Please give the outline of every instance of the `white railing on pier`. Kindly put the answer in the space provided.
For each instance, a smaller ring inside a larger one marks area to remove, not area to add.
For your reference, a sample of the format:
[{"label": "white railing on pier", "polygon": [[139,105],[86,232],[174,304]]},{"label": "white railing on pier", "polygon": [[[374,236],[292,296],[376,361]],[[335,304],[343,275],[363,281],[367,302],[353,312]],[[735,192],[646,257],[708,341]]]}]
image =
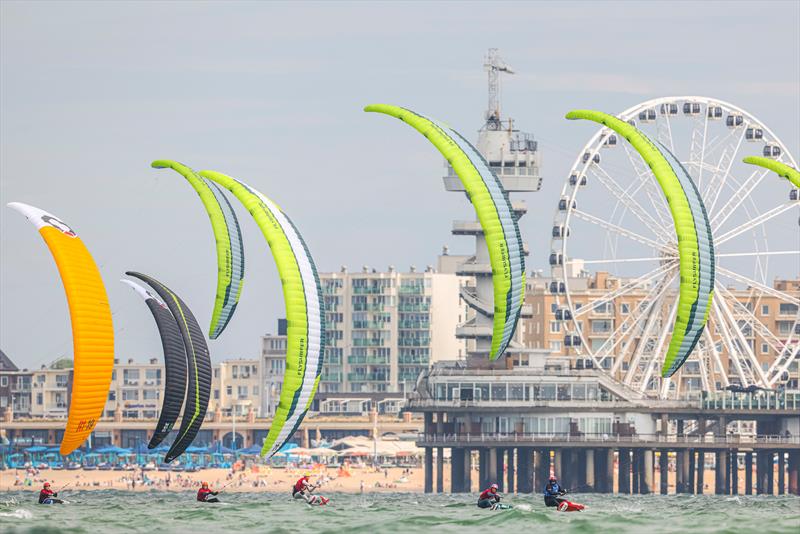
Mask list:
[{"label": "white railing on pier", "polygon": [[708,435],[704,436],[685,436],[650,434],[625,435],[609,434],[583,434],[579,435],[527,433],[431,434],[420,433],[417,439],[418,444],[454,444],[473,443],[477,444],[492,443],[526,443],[532,446],[550,443],[581,443],[655,445],[664,444],[688,445],[695,444],[729,446],[768,445],[780,445],[800,447],[800,436],[765,435],[756,437],[735,435],[719,436]]}]

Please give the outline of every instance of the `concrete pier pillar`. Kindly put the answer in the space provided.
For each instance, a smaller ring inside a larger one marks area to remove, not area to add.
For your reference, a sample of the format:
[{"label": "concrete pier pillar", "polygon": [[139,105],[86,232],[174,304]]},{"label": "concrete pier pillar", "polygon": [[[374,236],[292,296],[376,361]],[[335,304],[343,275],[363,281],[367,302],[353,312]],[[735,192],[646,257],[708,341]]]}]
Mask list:
[{"label": "concrete pier pillar", "polygon": [[464,471],[463,467],[464,455],[464,449],[459,447],[451,448],[450,480],[451,484],[450,491],[452,493],[460,493],[464,492],[463,487],[463,477]]},{"label": "concrete pier pillar", "polygon": [[488,482],[489,478],[489,448],[479,448],[479,478],[478,482],[480,491],[487,488],[491,482]]},{"label": "concrete pier pillar", "polygon": [[493,467],[491,479],[490,483],[497,483],[501,493],[505,492],[504,479],[504,448],[495,448],[491,454],[490,463]]},{"label": "concrete pier pillar", "polygon": [[715,494],[720,495],[724,494],[724,462],[725,458],[722,452],[718,450],[714,452],[715,456]]},{"label": "concrete pier pillar", "polygon": [[767,451],[766,466],[767,479],[766,494],[770,495],[774,495],[774,451]]},{"label": "concrete pier pillar", "polygon": [[725,450],[721,452],[722,456],[722,460],[724,471],[724,494],[729,495],[731,492],[731,455],[729,450]]},{"label": "concrete pier pillar", "polygon": [[425,465],[424,474],[425,478],[424,485],[424,489],[425,493],[433,493],[433,447],[425,447]]},{"label": "concrete pier pillar", "polygon": [[668,450],[662,449],[659,454],[660,483],[660,494],[664,495],[668,495],[668,483],[669,469]]},{"label": "concrete pier pillar", "polygon": [[[686,489],[688,474],[688,465],[686,451],[682,449],[678,449],[676,452],[676,494],[686,493]],[[684,470],[684,465],[686,462],[686,470]]]},{"label": "concrete pier pillar", "polygon": [[518,493],[524,493],[528,494],[533,493],[533,466],[534,452],[532,448],[528,447],[519,447],[517,454],[517,489]]},{"label": "concrete pier pillar", "polygon": [[632,449],[632,493],[636,494],[640,493],[641,469],[641,449]]},{"label": "concrete pier pillar", "polygon": [[768,452],[764,450],[758,450],[756,458],[756,491],[758,495],[767,494],[768,490],[768,468],[767,460]]},{"label": "concrete pier pillar", "polygon": [[498,450],[497,448],[489,448],[488,453],[487,480],[486,485],[483,489],[489,485],[497,482],[501,492],[503,491],[502,480],[498,480],[498,454],[501,454],[502,449]]},{"label": "concrete pier pillar", "polygon": [[472,449],[466,448],[464,451],[464,460],[463,467],[464,471],[463,476],[463,491],[466,493],[472,493]]},{"label": "concrete pier pillar", "polygon": [[695,456],[695,451],[691,449],[687,451],[688,461],[687,493],[693,493],[695,488],[696,465]]},{"label": "concrete pier pillar", "polygon": [[745,495],[752,495],[753,477],[753,453],[748,451],[745,455]]},{"label": "concrete pier pillar", "polygon": [[630,449],[619,449],[618,466],[618,492],[621,494],[631,494],[631,464]]},{"label": "concrete pier pillar", "polygon": [[788,492],[793,495],[800,495],[800,451],[793,450],[788,452]]},{"label": "concrete pier pillar", "polygon": [[739,478],[738,457],[739,459],[738,449],[733,449],[730,454],[731,474],[731,495],[738,495],[739,491]]},{"label": "concrete pier pillar", "polygon": [[778,481],[777,494],[781,495],[785,494],[785,451],[779,449],[778,454]]},{"label": "concrete pier pillar", "polygon": [[604,457],[603,463],[604,475],[604,486],[603,491],[612,495],[614,491],[614,449],[609,448],[604,451],[603,457]]},{"label": "concrete pier pillar", "polygon": [[437,447],[436,464],[436,493],[444,493],[444,447]]},{"label": "concrete pier pillar", "polygon": [[595,477],[595,473],[594,450],[585,450],[585,483],[588,491],[596,491]]},{"label": "concrete pier pillar", "polygon": [[515,493],[516,489],[515,484],[516,462],[515,461],[515,450],[516,449],[512,448],[507,449],[506,472],[506,477],[507,481],[506,486],[506,492],[510,494],[511,493]]},{"label": "concrete pier pillar", "polygon": [[559,480],[564,480],[563,473],[562,465],[563,455],[563,449],[555,449],[553,455],[553,467],[552,471]]},{"label": "concrete pier pillar", "polygon": [[[704,491],[705,458],[705,453],[702,449],[697,451],[696,470],[696,494],[702,495]],[[703,422],[706,420],[702,420]]]},{"label": "concrete pier pillar", "polygon": [[544,449],[537,452],[536,457],[537,467],[534,480],[536,491],[541,491],[545,486],[551,473],[551,457],[549,449]]},{"label": "concrete pier pillar", "polygon": [[642,453],[642,480],[640,484],[640,492],[643,494],[649,494],[653,492],[654,488],[654,464],[653,460],[654,454],[652,450],[644,450]]}]

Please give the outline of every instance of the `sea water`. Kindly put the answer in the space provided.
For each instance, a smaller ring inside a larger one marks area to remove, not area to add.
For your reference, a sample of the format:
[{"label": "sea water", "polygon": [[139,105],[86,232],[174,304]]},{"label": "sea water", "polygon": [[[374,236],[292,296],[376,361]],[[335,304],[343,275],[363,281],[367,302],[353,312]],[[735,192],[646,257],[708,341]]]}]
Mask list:
[{"label": "sea water", "polygon": [[221,493],[221,504],[197,503],[193,492],[129,492],[105,490],[101,491],[65,491],[62,496],[69,502],[64,505],[37,505],[34,492],[7,492],[0,494],[0,532],[87,532],[141,532],[150,534],[159,532],[216,533],[256,532],[283,533],[442,533],[531,532],[586,533],[602,532],[655,534],[660,533],[800,533],[800,498],[793,496],[629,496],[594,494],[570,495],[571,500],[585,504],[584,512],[563,513],[545,507],[539,495],[509,495],[503,501],[515,505],[514,509],[498,511],[477,509],[474,495],[379,494],[348,494],[326,493],[332,500],[329,506],[313,507],[291,499],[288,494],[268,493]]}]

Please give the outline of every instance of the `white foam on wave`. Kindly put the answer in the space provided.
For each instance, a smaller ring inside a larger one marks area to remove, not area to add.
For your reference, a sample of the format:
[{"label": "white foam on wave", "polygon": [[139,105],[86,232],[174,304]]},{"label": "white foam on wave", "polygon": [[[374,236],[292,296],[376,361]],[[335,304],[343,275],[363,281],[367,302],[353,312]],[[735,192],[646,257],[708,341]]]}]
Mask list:
[{"label": "white foam on wave", "polygon": [[34,516],[30,511],[23,509],[17,509],[12,512],[0,512],[0,517],[6,517],[18,519],[30,519]]}]

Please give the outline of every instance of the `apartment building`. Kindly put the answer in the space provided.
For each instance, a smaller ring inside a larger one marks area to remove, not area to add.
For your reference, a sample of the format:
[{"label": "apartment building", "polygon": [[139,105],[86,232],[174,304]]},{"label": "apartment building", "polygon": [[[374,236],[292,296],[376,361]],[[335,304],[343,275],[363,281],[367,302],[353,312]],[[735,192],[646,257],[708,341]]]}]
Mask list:
[{"label": "apartment building", "polygon": [[262,404],[261,400],[260,359],[234,358],[222,362],[213,366],[211,397],[209,404],[209,411],[219,410],[226,416],[234,415],[238,417],[244,417],[251,411],[260,416]]},{"label": "apartment building", "polygon": [[0,350],[0,417],[5,411],[10,409],[12,413],[22,417],[30,416],[31,404],[31,385],[32,373],[26,369],[20,370],[6,354]]},{"label": "apartment building", "polygon": [[413,390],[417,377],[435,361],[465,358],[466,348],[465,341],[456,338],[456,327],[466,316],[466,308],[458,295],[463,280],[455,274],[437,273],[431,266],[419,273],[413,267],[407,272],[398,272],[392,267],[383,273],[365,266],[360,272],[350,273],[344,268],[339,273],[324,273],[320,275],[325,306],[326,336],[325,360],[321,376],[320,393],[400,393]]},{"label": "apartment building", "polygon": [[[791,333],[797,328],[798,306],[772,295],[762,294],[755,300],[751,290],[731,287],[725,291],[741,304],[733,311],[741,332],[763,371],[767,371],[778,356],[774,348],[774,339],[785,341],[792,336],[797,340],[800,332]],[[575,325],[566,312],[564,296],[552,291],[553,284],[560,284],[560,280],[532,275],[527,281],[526,302],[533,308],[533,316],[525,321],[525,346],[551,350],[554,356],[568,356],[578,366],[586,363],[586,350],[579,350],[575,345]],[[593,352],[613,345],[613,336],[626,334],[623,325],[639,308],[651,294],[648,286],[625,291],[624,295],[594,306],[580,317],[578,323]],[[569,281],[573,309],[580,310],[601,296],[622,286],[627,280],[602,272],[571,277]],[[711,323],[708,329],[716,343],[715,347],[732,383],[739,383],[735,376],[737,362],[729,355],[725,343],[720,341],[721,336],[734,334],[721,332],[718,325]],[[697,361],[688,361],[681,372],[679,387],[684,391],[698,391],[702,389],[702,377]],[[775,280],[772,287],[776,290],[800,299],[800,279],[790,280]],[[798,361],[793,361],[782,381],[788,389],[798,389]],[[620,378],[628,371],[627,364],[621,364],[614,375]],[[612,369],[613,357],[603,360],[603,368]],[[634,337],[630,342],[635,343],[639,340]],[[755,318],[763,327],[756,325]],[[718,389],[724,385],[714,384]]]}]

